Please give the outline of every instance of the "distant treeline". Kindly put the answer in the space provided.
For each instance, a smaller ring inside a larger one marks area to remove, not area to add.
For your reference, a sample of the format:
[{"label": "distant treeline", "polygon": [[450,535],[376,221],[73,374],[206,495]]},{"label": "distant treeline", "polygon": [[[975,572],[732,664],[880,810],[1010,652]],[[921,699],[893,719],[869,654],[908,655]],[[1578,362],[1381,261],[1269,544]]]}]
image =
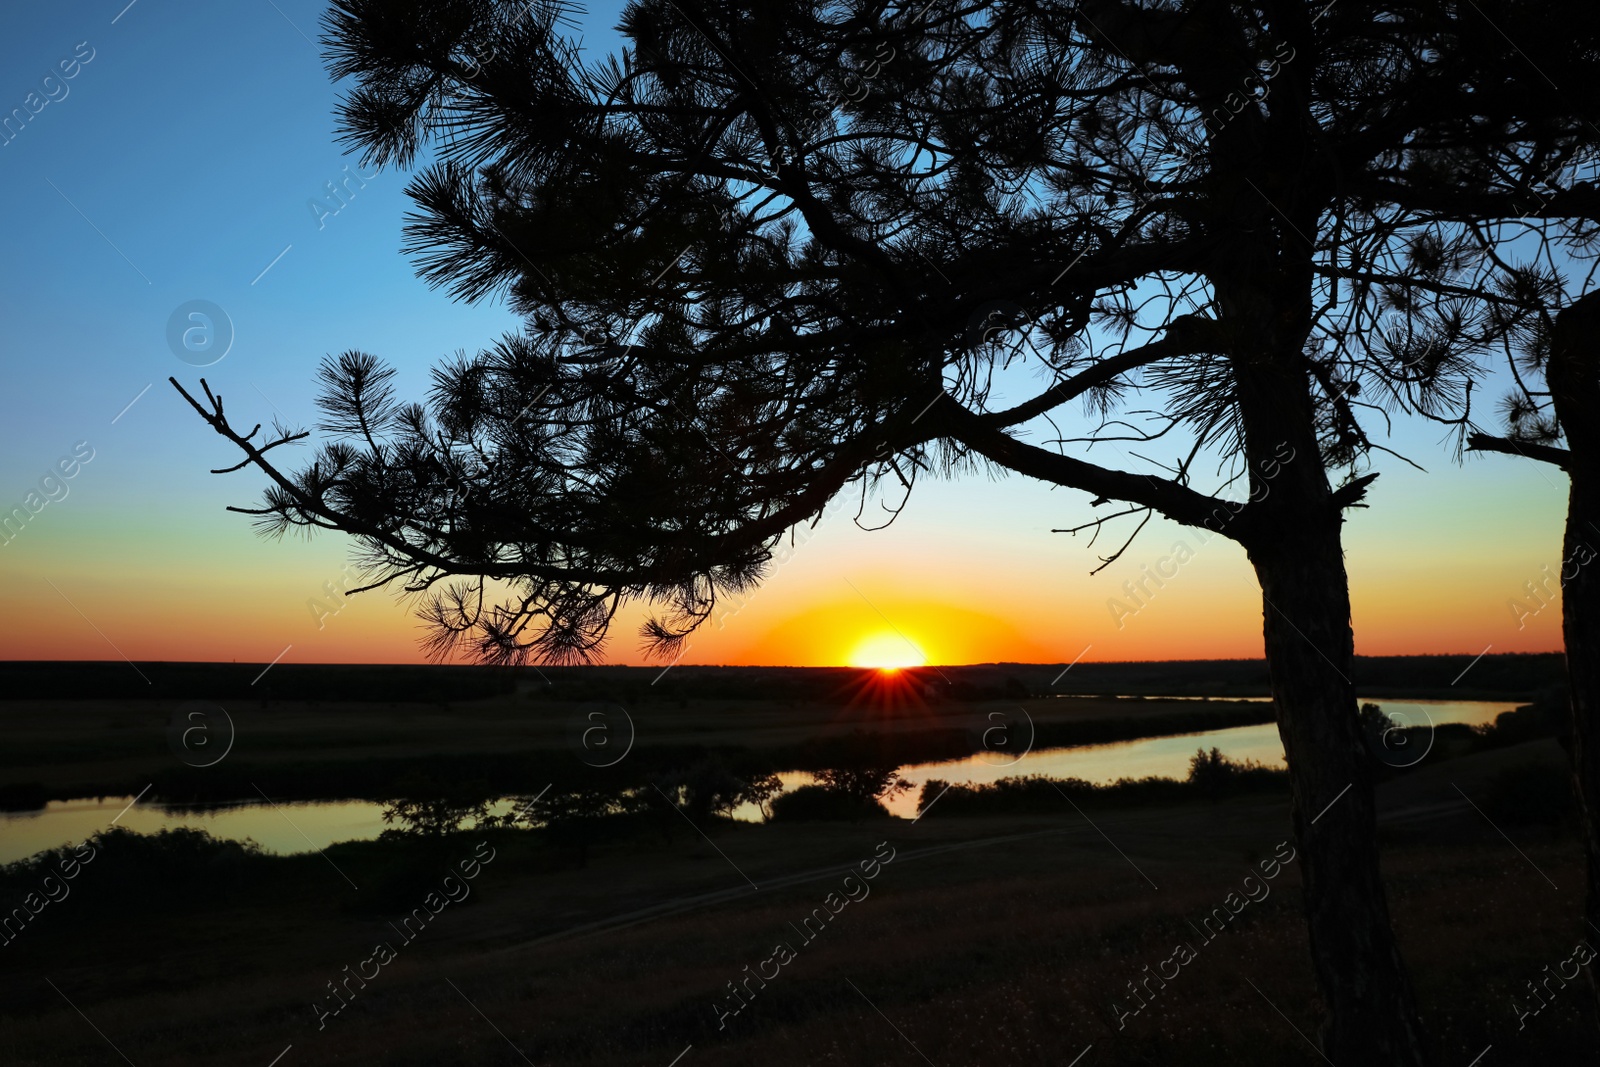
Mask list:
[{"label": "distant treeline", "polygon": [[[1409,656],[1356,656],[1353,679],[1361,696],[1409,696],[1457,699],[1528,697],[1564,685],[1563,655],[1555,653],[1488,654],[1475,661],[1474,654]],[[964,670],[987,670],[1015,677],[1031,690],[1050,693],[1221,696],[1269,696],[1270,682],[1264,660],[1216,660],[1133,663],[1080,663],[1056,680],[1057,667],[1007,664]]]},{"label": "distant treeline", "polygon": [[[415,665],[362,665],[278,664],[261,676],[267,664],[139,663],[149,685],[123,662],[0,662],[0,699],[216,699],[243,698],[340,702],[443,702],[476,700],[521,691],[530,697],[563,701],[612,700],[630,704],[691,700],[766,700],[782,702],[847,702],[859,697],[870,672],[855,668],[721,667],[677,666],[662,680],[660,668],[615,666],[516,668]],[[922,699],[989,700],[1065,695],[1267,696],[1270,690],[1265,662],[1260,660],[1205,660],[1125,663],[1079,663],[1064,673],[1065,664],[991,664],[906,670],[903,675]],[[1563,685],[1563,661],[1560,653],[1519,654],[1356,657],[1355,682],[1361,695],[1455,698],[1527,698]]]},{"label": "distant treeline", "polygon": [[505,670],[457,666],[277,664],[263,675],[268,663],[139,663],[136,670],[125,662],[12,662],[0,662],[0,700],[85,699],[196,700],[242,699],[366,703],[469,701],[510,693],[516,689],[517,675]]},{"label": "distant treeline", "polygon": [[[593,769],[565,748],[498,752],[480,752],[259,764],[235,757],[202,770],[178,764],[138,780],[81,782],[55,793],[33,783],[0,787],[0,811],[39,808],[46,800],[80,796],[135,794],[154,779],[150,799],[176,803],[221,802],[256,798],[258,783],[276,800],[385,799],[394,796],[394,782],[418,775],[438,782],[479,784],[487,796],[532,793],[550,782],[560,786],[604,782],[606,787],[631,788],[664,771],[713,759],[742,774],[821,770],[843,766],[911,764],[958,759],[983,751],[983,733],[979,729],[938,728],[918,731],[853,733],[769,747],[640,744],[615,768]],[[1205,702],[1189,712],[1113,720],[1037,724],[1031,748],[1038,749],[1187,733],[1273,721],[1270,704],[1244,702]],[[1018,735],[1012,743],[1027,746],[1027,738]]]},{"label": "distant treeline", "polygon": [[[975,730],[932,729],[896,733],[855,731],[849,734],[760,749],[738,746],[638,745],[623,762],[607,769],[587,766],[566,749],[442,754],[262,765],[235,759],[201,770],[177,764],[155,775],[150,800],[189,805],[257,798],[257,783],[275,800],[358,799],[383,800],[395,797],[397,782],[419,778],[474,790],[487,797],[535,793],[548,784],[558,788],[636,789],[662,774],[710,760],[745,778],[782,771],[814,771],[853,766],[900,766],[965,758],[983,751],[981,733]],[[1172,735],[1273,721],[1270,704],[1206,702],[1191,713],[1127,719],[1039,725],[1034,749]],[[1445,723],[1429,729],[1409,728],[1420,751],[1431,743],[1441,755],[1455,755],[1566,734],[1565,705],[1548,698],[1500,716],[1496,724],[1487,728]],[[59,793],[31,784],[0,787],[0,810],[27,810],[64,797],[132,795],[151,783],[148,775],[137,781],[80,783]]]}]

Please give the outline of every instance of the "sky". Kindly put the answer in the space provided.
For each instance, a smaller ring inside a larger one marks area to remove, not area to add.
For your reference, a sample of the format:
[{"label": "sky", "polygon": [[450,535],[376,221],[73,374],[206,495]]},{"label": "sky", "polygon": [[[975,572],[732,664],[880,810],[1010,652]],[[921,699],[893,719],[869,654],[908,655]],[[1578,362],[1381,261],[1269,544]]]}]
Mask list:
[{"label": "sky", "polygon": [[[407,174],[364,171],[334,140],[336,96],[315,45],[324,6],[311,0],[88,0],[15,9],[0,40],[0,115],[20,107],[28,117],[0,135],[0,191],[7,216],[0,296],[0,511],[34,500],[26,525],[0,548],[0,658],[280,662],[421,662],[418,625],[408,606],[379,591],[342,599],[348,544],[337,536],[265,541],[226,506],[255,504],[263,481],[257,473],[208,474],[237,460],[166,382],[170,374],[192,389],[205,376],[236,422],[313,424],[314,369],[325,354],[361,348],[397,365],[401,394],[420,397],[434,362],[521,326],[497,301],[469,307],[423,285],[399,251]],[[921,482],[893,526],[869,533],[843,504],[783,549],[762,587],[692,637],[681,662],[761,664],[1051,662],[1260,657],[1261,597],[1241,548],[1155,520],[1118,562],[1091,577],[1108,542],[1052,532],[1093,518],[1086,495],[1018,478],[979,475]],[[1454,462],[1438,426],[1398,423],[1388,444],[1427,470],[1379,455],[1368,509],[1350,511],[1345,532],[1358,654],[1552,650],[1561,647],[1556,593],[1566,487],[1557,472],[1506,456]],[[620,4],[592,4],[580,20],[588,49],[607,50]],[[640,663],[637,610],[617,622],[607,661]],[[1129,595],[1147,569],[1170,576]]]}]

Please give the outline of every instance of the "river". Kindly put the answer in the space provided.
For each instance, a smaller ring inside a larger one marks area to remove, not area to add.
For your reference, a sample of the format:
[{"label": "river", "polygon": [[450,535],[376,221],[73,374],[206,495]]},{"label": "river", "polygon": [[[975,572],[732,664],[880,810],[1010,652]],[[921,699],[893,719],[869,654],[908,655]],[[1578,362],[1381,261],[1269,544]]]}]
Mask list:
[{"label": "river", "polygon": [[[311,851],[341,841],[374,839],[387,827],[382,818],[382,805],[366,799],[275,803],[251,801],[202,808],[134,802],[131,796],[52,801],[40,811],[0,814],[0,863],[10,862],[62,844],[79,841],[114,824],[143,834],[176,827],[202,828],[221,839],[254,841],[267,851],[282,854]],[[1215,747],[1230,757],[1281,766],[1284,754],[1274,724],[1262,724],[1112,743],[1035,750],[1015,759],[1000,759],[993,753],[982,753],[959,760],[901,766],[900,775],[915,787],[891,799],[887,806],[895,816],[915,816],[923,783],[933,778],[953,783],[983,783],[1006,777],[1033,774],[1103,783],[1148,776],[1183,778],[1195,749]],[[1450,723],[1490,724],[1500,712],[1514,709],[1521,702],[1391,700],[1382,698],[1363,698],[1380,705],[1393,718],[1407,726]],[[794,771],[779,774],[787,789],[814,781],[810,772]],[[757,820],[760,812],[750,805],[735,812],[736,819]],[[512,802],[501,801],[491,809],[496,815],[509,811]]]}]

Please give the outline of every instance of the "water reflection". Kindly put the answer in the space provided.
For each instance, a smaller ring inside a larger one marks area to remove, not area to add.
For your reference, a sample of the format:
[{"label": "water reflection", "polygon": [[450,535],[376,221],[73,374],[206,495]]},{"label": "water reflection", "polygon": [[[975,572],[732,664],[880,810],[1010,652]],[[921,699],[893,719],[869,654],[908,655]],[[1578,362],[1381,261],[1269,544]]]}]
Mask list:
[{"label": "water reflection", "polygon": [[[128,809],[132,796],[50,802],[44,810],[0,816],[0,863],[11,862],[57,846],[80,841],[113,825],[146,834],[179,827],[202,829],[221,839],[252,840],[270,853],[287,854],[311,851],[342,841],[376,839],[389,825],[383,820],[384,803],[374,801],[350,800],[282,803],[275,806],[246,801],[230,804],[209,804],[203,807],[140,804]],[[504,799],[490,805],[491,815],[508,814],[514,802]]]},{"label": "water reflection", "polygon": [[[203,829],[222,839],[253,840],[268,852],[287,854],[320,849],[341,841],[376,839],[386,827],[382,802],[361,800],[293,802],[270,805],[247,801],[199,806],[156,806],[147,801],[129,808],[132,796],[50,802],[42,811],[0,814],[0,863],[16,860],[49,848],[83,840],[113,824],[146,834],[177,826]],[[986,783],[1006,777],[1034,774],[1104,783],[1153,775],[1183,779],[1195,749],[1216,747],[1232,759],[1255,759],[1271,767],[1282,766],[1283,752],[1274,724],[1264,724],[1131,741],[1032,751],[1013,764],[996,765],[991,753],[981,752],[960,760],[903,765],[898,773],[914,787],[885,801],[892,814],[907,818],[915,816],[922,784],[933,777],[953,783]],[[1396,701],[1376,699],[1387,713],[1408,725],[1456,723],[1480,725],[1493,723],[1498,714],[1519,706],[1511,702]],[[818,780],[810,771],[788,771],[777,774],[786,792]],[[763,815],[755,803],[745,803],[732,810],[733,818],[759,822]],[[487,813],[496,817],[509,815],[517,804],[512,798],[491,802]]]},{"label": "water reflection", "polygon": [[[1271,723],[1129,741],[1032,751],[1013,764],[997,766],[989,753],[978,753],[960,760],[903,765],[899,776],[915,785],[912,791],[886,799],[885,805],[894,816],[915,817],[922,785],[932,778],[956,784],[975,784],[1028,775],[1081,779],[1101,785],[1121,779],[1154,776],[1184,779],[1196,749],[1216,747],[1232,759],[1254,759],[1270,767],[1283,767],[1284,752],[1275,725]],[[1500,713],[1520,706],[1511,702],[1400,701],[1376,699],[1386,713],[1406,726],[1453,723],[1489,726]],[[815,777],[804,771],[781,775],[786,789],[815,782]],[[742,808],[735,812],[735,818],[758,819],[758,813]]]}]

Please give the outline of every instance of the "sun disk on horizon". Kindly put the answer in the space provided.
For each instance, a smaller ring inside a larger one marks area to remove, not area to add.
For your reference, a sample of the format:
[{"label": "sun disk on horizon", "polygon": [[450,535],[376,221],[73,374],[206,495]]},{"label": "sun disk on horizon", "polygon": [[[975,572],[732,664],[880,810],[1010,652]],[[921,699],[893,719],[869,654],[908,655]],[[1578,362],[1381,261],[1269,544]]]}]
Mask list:
[{"label": "sun disk on horizon", "polygon": [[866,636],[856,646],[849,657],[849,665],[866,668],[874,668],[885,671],[894,671],[904,667],[922,666],[927,662],[926,655],[920,647],[902,635],[892,632],[881,632]]}]

